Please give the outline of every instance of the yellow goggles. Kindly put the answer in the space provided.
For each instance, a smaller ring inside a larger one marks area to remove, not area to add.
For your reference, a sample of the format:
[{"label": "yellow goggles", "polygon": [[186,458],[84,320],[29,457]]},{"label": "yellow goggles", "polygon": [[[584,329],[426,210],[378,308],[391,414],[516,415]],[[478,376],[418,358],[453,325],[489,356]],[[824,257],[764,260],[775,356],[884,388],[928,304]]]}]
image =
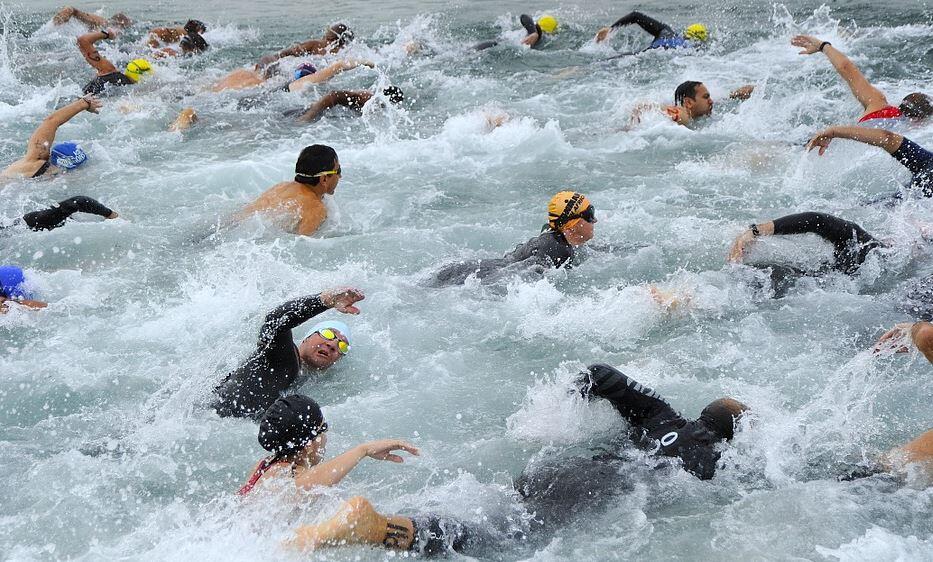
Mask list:
[{"label": "yellow goggles", "polygon": [[342,175],[342,170],[340,166],[339,166],[334,170],[321,172],[313,175],[315,176],[313,177],[320,177],[330,175]]},{"label": "yellow goggles", "polygon": [[347,354],[350,348],[350,347],[347,341],[343,339],[339,339],[336,332],[331,329],[327,328],[318,331],[317,333],[321,335],[325,340],[332,341],[336,340],[337,342],[338,350],[341,355]]}]

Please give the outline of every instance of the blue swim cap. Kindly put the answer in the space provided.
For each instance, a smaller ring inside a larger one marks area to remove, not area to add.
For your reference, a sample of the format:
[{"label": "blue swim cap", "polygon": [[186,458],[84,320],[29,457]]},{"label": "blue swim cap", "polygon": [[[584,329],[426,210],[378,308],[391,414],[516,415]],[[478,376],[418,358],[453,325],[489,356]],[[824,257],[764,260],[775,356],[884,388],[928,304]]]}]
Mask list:
[{"label": "blue swim cap", "polygon": [[51,150],[50,160],[53,165],[69,170],[75,169],[87,161],[88,157],[86,153],[75,143],[71,142],[63,142],[53,146]]},{"label": "blue swim cap", "polygon": [[0,294],[7,298],[32,299],[32,294],[25,289],[25,276],[23,270],[18,267],[10,265],[0,266]]},{"label": "blue swim cap", "polygon": [[324,321],[314,325],[303,339],[303,340],[322,330],[329,328],[340,332],[346,339],[348,344],[351,344],[351,333],[347,324],[337,320],[331,320],[327,321]]},{"label": "blue swim cap", "polygon": [[310,63],[303,63],[297,67],[294,72],[294,79],[297,80],[305,76],[316,73],[317,71],[316,67]]}]

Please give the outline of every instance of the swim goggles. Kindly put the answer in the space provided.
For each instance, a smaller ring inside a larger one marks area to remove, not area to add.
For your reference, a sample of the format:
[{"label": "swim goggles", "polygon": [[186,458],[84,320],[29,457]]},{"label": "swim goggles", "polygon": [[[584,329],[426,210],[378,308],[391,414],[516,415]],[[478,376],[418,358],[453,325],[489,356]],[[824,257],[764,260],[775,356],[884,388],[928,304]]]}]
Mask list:
[{"label": "swim goggles", "polygon": [[595,214],[595,207],[591,204],[581,213],[577,217],[582,219],[587,222],[592,223],[596,223],[597,221]]},{"label": "swim goggles", "polygon": [[319,172],[311,177],[320,177],[330,175],[335,175],[342,176],[342,170],[339,165],[335,170]]},{"label": "swim goggles", "polygon": [[339,339],[336,332],[329,328],[325,328],[316,332],[319,334],[326,340],[331,341],[337,341],[338,350],[341,355],[346,355],[350,348],[349,344],[344,339]]}]

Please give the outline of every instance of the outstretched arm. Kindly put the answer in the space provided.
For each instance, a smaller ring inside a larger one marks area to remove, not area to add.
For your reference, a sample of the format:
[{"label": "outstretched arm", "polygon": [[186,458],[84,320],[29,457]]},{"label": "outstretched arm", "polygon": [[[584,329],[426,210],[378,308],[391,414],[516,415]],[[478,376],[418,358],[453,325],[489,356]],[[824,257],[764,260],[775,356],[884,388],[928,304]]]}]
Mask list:
[{"label": "outstretched arm", "polygon": [[584,395],[592,394],[608,400],[627,421],[634,425],[640,425],[646,421],[659,415],[667,415],[672,419],[680,417],[666,401],[654,391],[631,379],[617,369],[605,364],[595,364],[588,367],[588,372],[583,373]]},{"label": "outstretched arm", "polygon": [[333,486],[337,484],[364,459],[368,457],[398,463],[404,462],[404,458],[398,455],[393,451],[406,451],[414,455],[419,455],[419,449],[404,441],[391,439],[386,439],[362,444],[355,447],[334,458],[309,468],[302,469],[295,474],[295,482],[298,487],[308,489],[320,486]]},{"label": "outstretched arm", "polygon": [[304,122],[312,122],[319,118],[323,112],[338,105],[355,109],[359,111],[372,96],[367,93],[363,93],[352,91],[334,91],[327,94],[320,99],[301,115],[298,120]]},{"label": "outstretched arm", "polygon": [[59,11],[52,20],[55,25],[62,25],[71,19],[75,19],[83,23],[90,28],[104,28],[108,23],[106,19],[100,16],[81,11],[73,7],[68,6]]},{"label": "outstretched arm", "polygon": [[97,71],[99,75],[105,75],[117,71],[116,67],[108,60],[102,56],[96,48],[95,43],[100,40],[117,36],[114,30],[100,30],[81,35],[77,39],[77,44],[79,49],[87,62]]},{"label": "outstretched arm", "polygon": [[58,128],[79,113],[86,110],[92,113],[97,113],[102,104],[93,97],[87,96],[79,99],[57,110],[47,117],[43,121],[30,138],[27,145],[26,160],[48,160],[53,142]]},{"label": "outstretched arm", "polygon": [[366,66],[370,68],[374,68],[373,62],[362,60],[345,60],[336,62],[321,70],[291,82],[288,86],[290,92],[298,92],[302,91],[312,84],[322,83],[331,79],[339,73],[356,68],[360,66]]},{"label": "outstretched arm", "polygon": [[863,106],[865,114],[880,110],[888,105],[888,101],[883,93],[869,82],[854,63],[846,56],[830,44],[812,36],[804,35],[798,35],[791,40],[791,44],[802,48],[799,54],[808,55],[821,51],[825,54],[839,74],[848,84],[853,94]]},{"label": "outstretched arm", "polygon": [[898,353],[909,351],[903,344],[905,337],[909,334],[910,339],[913,343],[929,362],[933,364],[933,325],[928,322],[917,322],[913,323],[899,323],[880,337],[875,347],[875,354],[887,348],[895,349]]},{"label": "outstretched arm", "polygon": [[638,11],[634,11],[619,19],[609,27],[600,29],[596,36],[596,42],[601,42],[605,40],[611,32],[623,26],[633,24],[637,24],[645,31],[657,39],[663,30],[667,26],[661,22],[650,17]]},{"label": "outstretched arm", "polygon": [[8,303],[14,303],[33,309],[47,308],[48,304],[44,302],[30,299],[11,299],[1,296],[0,297],[0,314],[6,313],[8,310]]},{"label": "outstretched arm", "polygon": [[270,344],[272,340],[283,335],[291,336],[291,330],[313,317],[331,308],[346,314],[359,314],[360,310],[354,304],[366,297],[360,290],[348,287],[325,290],[318,295],[314,295],[303,297],[284,303],[267,314],[260,332],[260,346]]},{"label": "outstretched arm", "polygon": [[819,155],[823,155],[833,138],[839,138],[853,140],[882,148],[893,155],[901,146],[904,140],[903,136],[886,130],[853,126],[834,126],[817,133],[809,142],[807,146],[808,150],[819,149]]}]

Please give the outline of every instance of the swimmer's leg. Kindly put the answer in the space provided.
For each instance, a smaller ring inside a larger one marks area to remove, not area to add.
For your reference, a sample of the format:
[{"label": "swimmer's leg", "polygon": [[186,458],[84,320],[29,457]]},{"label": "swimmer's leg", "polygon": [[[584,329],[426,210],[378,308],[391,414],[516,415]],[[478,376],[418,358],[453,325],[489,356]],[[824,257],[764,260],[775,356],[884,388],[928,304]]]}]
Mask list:
[{"label": "swimmer's leg", "polygon": [[295,539],[290,541],[290,545],[303,550],[313,550],[317,548],[353,544],[383,545],[387,548],[406,550],[410,548],[414,540],[414,524],[410,518],[399,516],[386,516],[378,513],[367,499],[360,497],[353,497],[345,503],[335,515],[321,524],[301,526],[297,531]]},{"label": "swimmer's leg", "polygon": [[191,127],[192,124],[198,121],[198,116],[193,108],[185,108],[180,113],[174,122],[169,126],[169,131],[176,132],[184,131]]}]

